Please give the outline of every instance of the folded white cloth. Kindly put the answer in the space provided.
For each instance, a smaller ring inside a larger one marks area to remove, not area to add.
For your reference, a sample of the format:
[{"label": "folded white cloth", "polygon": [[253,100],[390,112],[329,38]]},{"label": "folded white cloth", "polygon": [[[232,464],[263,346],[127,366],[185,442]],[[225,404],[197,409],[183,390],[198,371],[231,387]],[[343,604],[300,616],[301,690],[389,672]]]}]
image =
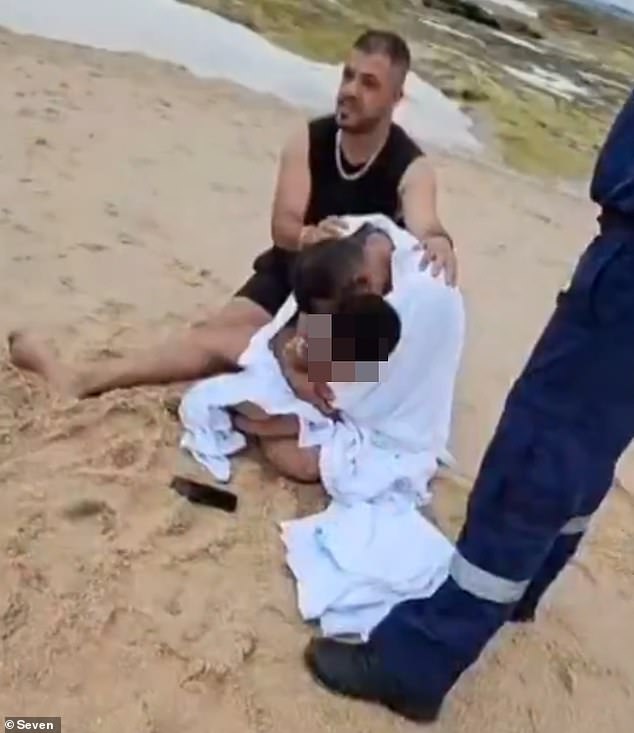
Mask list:
[{"label": "folded white cloth", "polygon": [[358,635],[366,639],[370,632],[398,602],[411,598],[430,596],[446,579],[453,548],[450,542],[408,502],[383,502],[378,506],[370,502],[360,502],[347,507],[334,500],[325,511],[319,514],[282,524],[282,537],[287,549],[287,562],[298,582],[298,604],[302,617],[307,620],[319,620],[324,636]]},{"label": "folded white cloth", "polygon": [[282,536],[287,548],[287,561],[297,580],[300,610],[304,619],[320,619],[324,633],[356,633],[364,637],[395,603],[408,597],[423,597],[432,593],[447,575],[452,546],[416,509],[430,499],[428,486],[440,460],[448,460],[447,450],[454,387],[464,339],[464,313],[461,294],[419,268],[421,253],[416,239],[383,216],[346,218],[351,231],[367,221],[387,232],[395,246],[392,262],[393,290],[387,297],[401,317],[401,340],[387,363],[382,366],[379,383],[332,384],[342,420],[333,421],[293,395],[270,348],[270,340],[297,311],[292,295],[272,321],[255,335],[239,361],[244,371],[208,379],[191,388],[181,403],[182,445],[220,480],[230,480],[229,456],[244,447],[244,438],[233,430],[224,407],[250,400],[270,414],[296,414],[300,419],[299,444],[320,447],[320,479],[333,501],[327,511],[310,518],[283,523]]}]

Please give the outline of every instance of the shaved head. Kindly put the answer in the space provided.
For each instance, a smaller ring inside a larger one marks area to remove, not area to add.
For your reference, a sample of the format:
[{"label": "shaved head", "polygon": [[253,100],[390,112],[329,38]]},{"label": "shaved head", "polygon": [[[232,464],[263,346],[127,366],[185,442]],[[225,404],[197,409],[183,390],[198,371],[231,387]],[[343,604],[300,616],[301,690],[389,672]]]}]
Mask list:
[{"label": "shaved head", "polygon": [[344,64],[342,77],[337,97],[336,119],[340,128],[350,134],[367,133],[391,120],[395,108],[403,96],[403,87],[411,62],[410,51],[405,41],[398,35],[390,31],[378,30],[368,30],[357,38]]}]

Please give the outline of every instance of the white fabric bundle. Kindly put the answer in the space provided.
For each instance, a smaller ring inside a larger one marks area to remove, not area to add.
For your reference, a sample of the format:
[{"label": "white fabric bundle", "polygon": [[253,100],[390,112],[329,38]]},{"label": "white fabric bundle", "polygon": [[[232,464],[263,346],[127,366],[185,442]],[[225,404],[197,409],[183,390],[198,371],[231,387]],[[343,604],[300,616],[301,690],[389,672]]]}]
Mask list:
[{"label": "white fabric bundle", "polygon": [[387,363],[382,365],[379,383],[332,384],[341,418],[335,422],[293,395],[269,346],[271,339],[297,311],[292,295],[271,323],[259,330],[240,359],[243,372],[212,377],[192,387],[180,406],[184,430],[182,445],[221,482],[230,480],[230,456],[245,446],[245,438],[233,430],[225,407],[250,400],[270,414],[296,414],[300,420],[300,446],[320,446],[320,472],[323,486],[333,500],[326,512],[282,524],[282,537],[287,549],[287,561],[297,580],[300,611],[305,619],[320,619],[325,634],[354,633],[365,637],[395,603],[406,598],[430,596],[446,577],[453,547],[416,509],[429,500],[428,484],[441,460],[446,460],[454,388],[464,340],[464,312],[461,294],[419,267],[421,252],[416,239],[383,216],[347,217],[351,231],[368,222],[386,232],[396,247],[392,259],[392,290],[386,297],[401,317],[401,340]]}]

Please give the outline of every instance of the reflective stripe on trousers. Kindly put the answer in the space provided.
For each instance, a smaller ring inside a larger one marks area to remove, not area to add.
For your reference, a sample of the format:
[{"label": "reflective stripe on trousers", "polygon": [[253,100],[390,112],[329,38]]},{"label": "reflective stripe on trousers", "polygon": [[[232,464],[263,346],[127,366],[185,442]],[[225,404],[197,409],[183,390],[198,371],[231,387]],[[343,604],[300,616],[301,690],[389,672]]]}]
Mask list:
[{"label": "reflective stripe on trousers", "polygon": [[588,515],[586,516],[579,516],[571,518],[561,529],[561,534],[566,535],[576,535],[585,533],[589,526],[592,516]]},{"label": "reflective stripe on trousers", "polygon": [[[461,589],[480,599],[500,604],[513,604],[519,602],[523,597],[530,583],[530,579],[522,581],[513,581],[489,572],[469,561],[457,551],[452,558],[450,570],[450,576]],[[561,529],[561,535],[569,536],[580,535],[586,532],[591,520],[591,516],[577,516],[570,519]]]},{"label": "reflective stripe on trousers", "polygon": [[500,604],[509,604],[518,602],[524,594],[530,582],[529,580],[523,581],[512,581],[493,574],[471,563],[460,554],[456,552],[452,560],[450,570],[450,576],[461,589],[480,599]]}]

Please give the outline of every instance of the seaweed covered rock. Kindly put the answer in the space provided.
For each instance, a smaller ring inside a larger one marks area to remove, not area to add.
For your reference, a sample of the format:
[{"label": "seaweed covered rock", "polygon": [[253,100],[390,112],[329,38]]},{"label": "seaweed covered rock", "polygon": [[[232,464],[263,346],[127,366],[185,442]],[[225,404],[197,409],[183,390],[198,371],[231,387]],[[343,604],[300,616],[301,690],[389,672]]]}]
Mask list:
[{"label": "seaweed covered rock", "polygon": [[592,14],[581,9],[577,9],[568,7],[559,7],[555,8],[548,8],[543,11],[542,16],[543,20],[547,25],[556,30],[567,30],[588,35],[595,36],[599,34],[599,30]]},{"label": "seaweed covered rock", "polygon": [[480,5],[472,0],[423,0],[423,5],[430,9],[461,17],[467,20],[499,31],[522,36],[535,40],[539,40],[543,38],[541,31],[522,19],[496,14]]},{"label": "seaweed covered rock", "polygon": [[482,7],[477,3],[470,0],[423,0],[423,5],[428,8],[439,11],[462,17],[470,21],[498,30],[502,30],[500,22],[492,12]]},{"label": "seaweed covered rock", "polygon": [[511,18],[502,18],[500,21],[503,31],[510,34],[519,35],[535,40],[540,40],[544,38],[544,34],[537,28],[522,20]]}]

